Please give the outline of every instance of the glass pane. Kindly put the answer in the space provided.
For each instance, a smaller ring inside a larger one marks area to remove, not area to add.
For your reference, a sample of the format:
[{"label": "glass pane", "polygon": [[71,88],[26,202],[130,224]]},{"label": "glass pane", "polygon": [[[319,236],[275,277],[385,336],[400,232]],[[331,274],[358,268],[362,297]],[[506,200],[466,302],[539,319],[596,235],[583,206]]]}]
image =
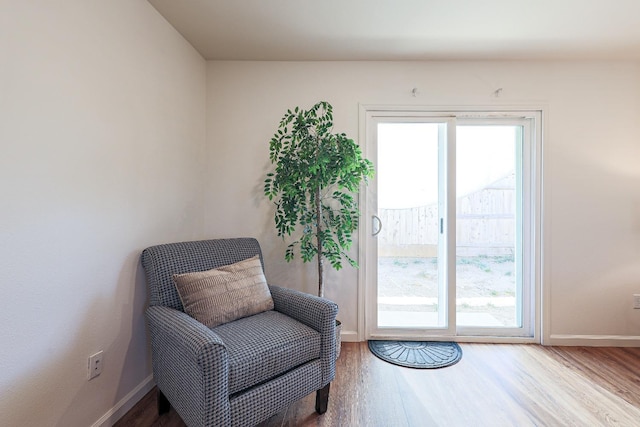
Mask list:
[{"label": "glass pane", "polygon": [[518,157],[521,131],[521,126],[457,126],[456,131],[456,219],[456,287],[457,325],[483,327],[520,327],[521,323],[518,307],[520,287],[517,259],[520,255],[518,225],[519,176],[520,172]]},{"label": "glass pane", "polygon": [[438,261],[439,220],[438,207],[438,140],[439,125],[435,123],[380,123],[378,127],[378,161],[376,174],[378,182],[378,214],[383,226],[377,237],[378,250],[378,327],[415,328],[441,327],[438,313],[442,290],[439,284]]}]

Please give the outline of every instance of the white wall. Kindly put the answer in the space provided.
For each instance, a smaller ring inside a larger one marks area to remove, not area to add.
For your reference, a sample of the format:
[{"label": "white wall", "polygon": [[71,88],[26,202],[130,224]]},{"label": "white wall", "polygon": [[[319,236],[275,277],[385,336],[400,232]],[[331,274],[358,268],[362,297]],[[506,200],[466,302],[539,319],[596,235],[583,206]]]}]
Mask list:
[{"label": "white wall", "polygon": [[[314,293],[316,276],[313,265],[283,262],[284,247],[274,230],[271,204],[262,196],[262,181],[268,168],[268,142],[285,110],[297,106],[307,108],[322,99],[334,105],[335,128],[357,139],[359,128],[358,105],[494,106],[512,105],[545,106],[544,177],[544,229],[545,343],[640,344],[640,310],[632,310],[632,293],[640,293],[640,77],[639,63],[487,62],[329,62],[309,63],[208,61],[207,80],[208,169],[205,226],[208,236],[252,235],[259,239],[265,252],[268,281]],[[338,273],[329,271],[327,296],[338,301],[345,332],[357,331],[357,271],[347,268]],[[411,89],[417,87],[421,95],[412,98]],[[499,88],[503,89],[499,98],[492,95]]]},{"label": "white wall", "polygon": [[[0,284],[0,426],[88,426],[108,419],[132,394],[153,385],[143,311],[146,301],[145,283],[139,262],[140,251],[150,244],[201,237],[203,225],[202,186],[205,133],[205,60],[144,0],[116,0],[97,2],[78,0],[1,1],[0,6]],[[104,349],[104,369],[101,376],[87,382],[87,356]]]},{"label": "white wall", "polygon": [[[544,144],[546,333],[549,343],[600,342],[607,337],[618,343],[639,342],[640,310],[631,310],[631,294],[640,292],[640,149],[640,65],[631,63],[500,63],[358,62],[348,63],[206,62],[143,0],[24,2],[1,0],[0,5],[0,265],[2,297],[0,303],[0,424],[10,426],[84,426],[116,418],[121,404],[139,390],[149,386],[151,374],[143,312],[147,294],[138,258],[141,249],[155,243],[205,237],[256,236],[264,247],[269,281],[314,293],[316,282],[314,266],[282,261],[284,246],[274,232],[271,206],[262,195],[262,181],[268,166],[268,142],[285,110],[296,105],[307,107],[322,98],[334,103],[337,129],[358,137],[358,104],[421,105],[547,105],[546,139]],[[357,330],[357,271],[348,268],[338,273],[329,270],[327,296],[339,302],[346,332]],[[103,375],[86,382],[87,356],[101,349],[105,351]],[[501,98],[491,97],[496,88],[503,88]],[[420,97],[411,97],[411,88],[418,86]]]}]

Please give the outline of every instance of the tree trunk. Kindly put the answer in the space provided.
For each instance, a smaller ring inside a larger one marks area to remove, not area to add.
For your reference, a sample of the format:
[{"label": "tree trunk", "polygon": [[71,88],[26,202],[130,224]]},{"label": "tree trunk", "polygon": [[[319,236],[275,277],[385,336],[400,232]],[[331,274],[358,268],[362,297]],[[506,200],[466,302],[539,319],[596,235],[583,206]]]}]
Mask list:
[{"label": "tree trunk", "polygon": [[321,190],[322,189],[318,188],[317,189],[315,197],[316,209],[316,229],[317,249],[318,271],[318,296],[323,298],[324,294],[324,274],[322,238],[321,239],[322,229],[322,221]]}]

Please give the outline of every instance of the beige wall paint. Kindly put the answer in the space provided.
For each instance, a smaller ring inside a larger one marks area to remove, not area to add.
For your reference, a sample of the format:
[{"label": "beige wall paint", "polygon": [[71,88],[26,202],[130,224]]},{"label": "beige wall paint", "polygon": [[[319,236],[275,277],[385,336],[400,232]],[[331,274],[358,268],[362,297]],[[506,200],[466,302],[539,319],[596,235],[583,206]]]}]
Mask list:
[{"label": "beige wall paint", "polygon": [[[72,0],[56,1],[0,1],[0,287],[0,426],[88,426],[102,419],[138,387],[150,385],[151,370],[143,312],[147,296],[139,260],[140,251],[150,244],[201,237],[203,224],[202,186],[205,133],[205,60],[144,0],[119,0],[100,2]],[[87,382],[87,357],[104,349],[104,369],[101,376]]]},{"label": "beige wall paint", "polygon": [[[271,206],[262,195],[262,181],[268,166],[268,142],[283,112],[294,105],[309,106],[322,98],[334,103],[337,129],[358,137],[358,104],[453,106],[546,105],[545,176],[545,305],[547,338],[557,343],[611,336],[632,342],[640,333],[640,311],[631,309],[631,294],[640,292],[640,177],[637,161],[640,157],[640,65],[631,63],[374,62],[318,63],[238,62],[205,62],[144,0],[98,2],[62,1],[0,2],[0,219],[0,254],[3,297],[0,301],[0,425],[87,425],[104,420],[138,389],[148,384],[151,372],[143,314],[147,293],[138,260],[140,249],[155,243],[206,237],[256,236],[262,244],[270,282],[314,293],[317,281],[313,264],[285,263],[282,258],[285,245],[275,236]],[[327,296],[339,302],[345,331],[355,332],[357,325],[357,271],[349,268],[337,273],[329,269]],[[86,382],[87,356],[104,349],[104,371],[98,379]],[[500,99],[492,95],[497,88],[503,88]],[[419,88],[419,97],[410,96],[413,87]]]},{"label": "beige wall paint", "polygon": [[[334,104],[335,128],[357,139],[359,104],[447,106],[544,106],[546,116],[544,150],[544,278],[545,342],[550,343],[603,342],[611,337],[618,344],[640,343],[640,310],[632,310],[632,294],[640,292],[640,134],[640,64],[618,62],[348,62],[208,62],[207,94],[208,168],[205,227],[209,236],[249,235],[258,237],[265,253],[267,275],[270,282],[310,292],[315,292],[315,266],[283,262],[284,245],[275,234],[271,206],[262,195],[262,181],[268,167],[268,142],[286,108],[308,107],[322,98]],[[339,302],[344,331],[356,332],[358,315],[358,272],[350,268],[329,273],[327,296]],[[416,98],[410,93],[415,86],[420,93]],[[500,97],[493,95],[501,87]]]}]

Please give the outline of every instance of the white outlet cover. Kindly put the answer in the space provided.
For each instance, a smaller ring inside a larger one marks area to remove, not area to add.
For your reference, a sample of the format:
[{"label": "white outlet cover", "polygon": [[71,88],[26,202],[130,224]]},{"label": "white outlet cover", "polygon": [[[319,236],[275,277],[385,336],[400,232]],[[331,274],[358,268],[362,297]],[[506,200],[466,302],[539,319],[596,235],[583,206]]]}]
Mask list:
[{"label": "white outlet cover", "polygon": [[90,380],[96,377],[101,374],[103,366],[103,351],[98,351],[100,352],[94,354],[89,357],[88,368],[88,379]]},{"label": "white outlet cover", "polygon": [[634,294],[633,297],[633,308],[636,309],[640,309],[640,294]]}]

